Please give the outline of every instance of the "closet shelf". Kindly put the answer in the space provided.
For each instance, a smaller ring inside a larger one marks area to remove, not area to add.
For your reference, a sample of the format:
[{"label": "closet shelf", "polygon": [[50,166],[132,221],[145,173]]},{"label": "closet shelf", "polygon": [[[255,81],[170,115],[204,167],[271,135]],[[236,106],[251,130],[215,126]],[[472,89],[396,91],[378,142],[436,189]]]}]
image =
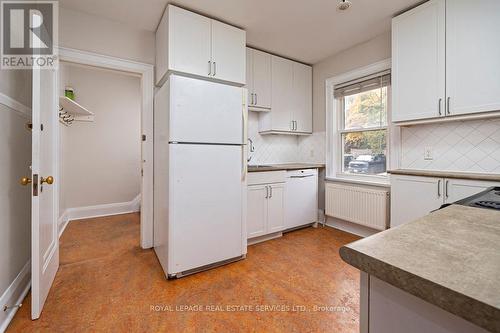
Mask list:
[{"label": "closet shelf", "polygon": [[76,102],[64,96],[60,96],[59,101],[60,106],[64,111],[66,113],[74,117],[74,121],[85,121],[90,122],[94,121],[94,113],[88,110]]}]

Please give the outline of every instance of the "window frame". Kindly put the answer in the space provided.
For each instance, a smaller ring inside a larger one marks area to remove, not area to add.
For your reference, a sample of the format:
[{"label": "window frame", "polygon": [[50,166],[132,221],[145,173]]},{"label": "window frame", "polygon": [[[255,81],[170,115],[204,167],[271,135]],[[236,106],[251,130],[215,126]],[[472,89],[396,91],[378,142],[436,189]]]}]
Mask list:
[{"label": "window frame", "polygon": [[[349,174],[342,172],[342,139],[341,135],[346,132],[354,132],[358,130],[344,130],[344,114],[340,100],[334,97],[334,87],[345,82],[356,80],[360,78],[376,74],[391,69],[391,59],[389,58],[354,70],[325,80],[327,149],[326,158],[326,180],[347,182],[386,187],[390,185],[388,174],[378,175]],[[400,129],[391,123],[392,103],[392,91],[391,86],[389,83],[387,94],[387,126],[385,126],[387,131],[387,143],[386,166],[387,170],[395,169],[399,167],[399,161],[400,149],[399,145],[400,135]],[[379,129],[379,127],[372,129],[374,130]],[[361,131],[365,131],[368,129],[362,129]]]}]

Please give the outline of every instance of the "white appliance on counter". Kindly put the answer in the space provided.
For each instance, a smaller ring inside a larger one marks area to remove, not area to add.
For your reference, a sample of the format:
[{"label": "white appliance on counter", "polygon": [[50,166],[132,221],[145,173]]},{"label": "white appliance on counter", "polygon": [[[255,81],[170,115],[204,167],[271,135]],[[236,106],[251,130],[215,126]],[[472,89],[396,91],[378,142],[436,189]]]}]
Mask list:
[{"label": "white appliance on counter", "polygon": [[302,170],[287,171],[286,177],[285,196],[285,229],[291,229],[318,222],[318,169],[304,169]]},{"label": "white appliance on counter", "polygon": [[226,263],[244,258],[246,254],[246,175],[247,171],[246,148],[247,135],[246,130],[247,109],[246,98],[246,89],[172,74],[167,81],[155,94],[155,131],[154,246],[155,251],[167,278],[180,277]]}]

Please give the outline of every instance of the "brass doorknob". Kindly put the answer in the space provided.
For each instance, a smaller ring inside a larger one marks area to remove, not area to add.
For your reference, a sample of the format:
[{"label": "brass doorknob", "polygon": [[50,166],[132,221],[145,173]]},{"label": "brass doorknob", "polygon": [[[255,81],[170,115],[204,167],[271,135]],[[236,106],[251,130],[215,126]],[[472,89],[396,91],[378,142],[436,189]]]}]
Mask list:
[{"label": "brass doorknob", "polygon": [[24,186],[25,186],[31,183],[32,181],[31,179],[27,177],[23,177],[22,179],[21,177],[20,184]]},{"label": "brass doorknob", "polygon": [[42,184],[46,183],[50,185],[53,184],[54,180],[55,179],[51,176],[49,176],[46,178],[41,177],[40,184]]}]

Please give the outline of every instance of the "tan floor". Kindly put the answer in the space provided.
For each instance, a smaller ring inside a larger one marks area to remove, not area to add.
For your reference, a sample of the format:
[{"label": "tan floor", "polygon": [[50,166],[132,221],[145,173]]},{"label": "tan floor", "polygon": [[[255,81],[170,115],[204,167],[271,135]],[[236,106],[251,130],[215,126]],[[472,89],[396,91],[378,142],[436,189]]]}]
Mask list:
[{"label": "tan floor", "polygon": [[[74,331],[115,332],[228,332],[359,332],[359,272],[342,261],[338,254],[339,247],[357,239],[355,236],[328,228],[309,228],[289,233],[282,238],[251,246],[246,260],[177,280],[167,281],[153,251],[139,248],[139,214],[129,214],[119,216],[91,219],[71,222],[61,238],[60,267],[40,318],[36,321],[30,321],[30,294],[9,327],[8,332],[69,332]],[[227,311],[236,309],[227,306],[243,306],[239,311]],[[330,306],[319,311],[314,306]],[[251,311],[245,311],[244,306],[252,306]],[[290,308],[280,312],[282,306]]]}]

